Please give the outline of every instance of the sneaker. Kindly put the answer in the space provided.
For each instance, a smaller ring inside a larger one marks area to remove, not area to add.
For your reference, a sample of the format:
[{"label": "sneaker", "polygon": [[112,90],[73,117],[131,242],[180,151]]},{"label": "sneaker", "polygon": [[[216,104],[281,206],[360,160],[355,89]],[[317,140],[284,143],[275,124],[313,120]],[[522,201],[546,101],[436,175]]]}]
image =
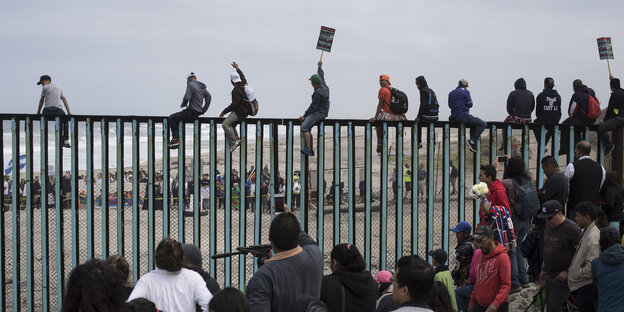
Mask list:
[{"label": "sneaker", "polygon": [[418,143],[418,149],[421,149],[423,147],[422,143]]},{"label": "sneaker", "polygon": [[511,294],[521,292],[522,288],[520,287],[514,287],[510,289],[509,294]]},{"label": "sneaker", "polygon": [[530,286],[530,284],[529,283],[528,283],[521,284],[521,287],[524,288],[529,288]]},{"label": "sneaker", "polygon": [[231,147],[230,151],[233,152],[240,146],[240,140],[236,140]]},{"label": "sneaker", "polygon": [[615,146],[616,145],[609,145],[611,146],[606,146],[604,150],[604,156],[607,156],[609,154],[614,150]]},{"label": "sneaker", "polygon": [[308,148],[309,147],[304,147],[301,151],[301,153],[305,154],[305,155],[313,157],[314,155],[314,151]]},{"label": "sneaker", "polygon": [[70,148],[71,146],[68,140],[65,140],[64,142],[63,140],[62,147],[66,148]]},{"label": "sneaker", "polygon": [[469,148],[472,152],[477,152],[477,147],[476,143],[472,142],[471,140],[467,138],[467,140],[466,138],[467,144]]},{"label": "sneaker", "polygon": [[179,140],[177,139],[172,139],[168,145],[170,149],[177,149],[179,146]]},{"label": "sneaker", "polygon": [[379,154],[381,154],[383,146],[381,143],[378,143],[377,145],[376,152]]}]

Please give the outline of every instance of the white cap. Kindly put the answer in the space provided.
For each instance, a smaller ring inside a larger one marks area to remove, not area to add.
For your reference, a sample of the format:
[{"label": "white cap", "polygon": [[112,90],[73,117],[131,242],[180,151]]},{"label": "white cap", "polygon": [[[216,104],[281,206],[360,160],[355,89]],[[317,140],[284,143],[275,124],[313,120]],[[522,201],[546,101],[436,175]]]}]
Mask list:
[{"label": "white cap", "polygon": [[238,73],[237,72],[233,72],[235,73],[230,74],[230,78],[233,83],[237,83],[242,81]]},{"label": "white cap", "polygon": [[468,81],[465,79],[460,79],[459,82],[460,85],[464,87],[468,87]]},{"label": "white cap", "polygon": [[187,75],[187,79],[191,77],[195,77],[196,79],[196,74],[195,76],[194,72],[192,72]]}]

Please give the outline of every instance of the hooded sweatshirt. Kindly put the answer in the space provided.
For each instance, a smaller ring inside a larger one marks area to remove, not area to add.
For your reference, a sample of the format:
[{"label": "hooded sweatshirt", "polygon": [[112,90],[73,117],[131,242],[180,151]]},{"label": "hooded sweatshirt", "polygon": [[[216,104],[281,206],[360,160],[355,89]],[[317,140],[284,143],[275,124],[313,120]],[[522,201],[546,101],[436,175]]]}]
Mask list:
[{"label": "hooded sweatshirt", "polygon": [[451,114],[449,120],[462,118],[463,117],[469,115],[469,111],[473,104],[469,91],[460,86],[449,93],[448,100],[448,105],[451,110]]},{"label": "hooded sweatshirt", "polygon": [[561,116],[561,97],[557,91],[553,89],[544,89],[543,92],[538,95],[536,101],[536,118],[535,122],[548,125],[553,125],[559,123]]},{"label": "hooded sweatshirt", "polygon": [[[211,94],[207,91],[205,83],[196,80],[187,83],[187,86],[182,105],[185,106],[188,102],[188,109],[189,109],[201,115],[206,112],[211,102]],[[202,105],[204,102],[205,101],[205,105]]]},{"label": "hooded sweatshirt", "polygon": [[327,306],[330,312],[341,312],[343,305],[343,286],[345,296],[344,303],[345,311],[375,311],[377,297],[378,293],[377,284],[368,271],[357,272],[351,272],[343,270],[338,271],[323,277],[321,285],[321,293],[320,298]]},{"label": "hooded sweatshirt", "polygon": [[475,255],[477,264],[475,271],[476,279],[475,288],[471,295],[470,306],[478,305],[487,308],[491,303],[498,307],[504,302],[508,302],[509,292],[511,285],[511,265],[509,256],[507,254],[507,249],[501,244],[496,243],[495,249],[486,255],[482,253]]},{"label": "hooded sweatshirt", "polygon": [[616,244],[603,251],[601,255],[592,262],[592,271],[593,283],[598,289],[598,311],[620,311],[624,305],[624,283],[622,283],[622,276],[624,276],[624,246]]},{"label": "hooded sweatshirt", "polygon": [[[497,178],[489,188],[489,192],[486,196],[487,200],[489,201],[492,206],[503,206],[509,209],[510,205],[509,198],[508,200],[506,189],[500,180]],[[483,224],[485,217],[479,209],[479,222],[478,226]]]},{"label": "hooded sweatshirt", "polygon": [[420,93],[420,106],[419,111],[417,116],[420,118],[434,119],[438,118],[439,106],[435,92],[429,88],[425,79],[423,76],[419,76],[415,79],[418,84]]},{"label": "hooded sweatshirt", "polygon": [[619,88],[612,92],[610,97],[606,114],[604,120],[607,120],[616,117],[624,118],[624,89]]},{"label": "hooded sweatshirt", "polygon": [[595,119],[590,119],[587,114],[589,107],[589,95],[595,97],[595,92],[590,88],[584,85],[582,85],[576,90],[571,98],[568,111],[570,117],[576,117],[584,125],[591,125],[595,123]]},{"label": "hooded sweatshirt", "polygon": [[248,103],[247,95],[245,91],[245,85],[247,85],[247,80],[243,73],[240,69],[237,69],[237,73],[239,74],[241,81],[234,84],[234,87],[231,93],[232,101],[230,105],[223,110],[221,114],[224,115],[232,111],[234,111],[239,119],[243,119],[248,116],[248,112],[247,107]]},{"label": "hooded sweatshirt", "polygon": [[520,78],[515,81],[515,90],[510,93],[507,100],[507,111],[510,116],[512,116],[530,119],[533,111],[535,107],[535,100],[534,96],[532,92],[526,89],[526,81],[522,78]]}]

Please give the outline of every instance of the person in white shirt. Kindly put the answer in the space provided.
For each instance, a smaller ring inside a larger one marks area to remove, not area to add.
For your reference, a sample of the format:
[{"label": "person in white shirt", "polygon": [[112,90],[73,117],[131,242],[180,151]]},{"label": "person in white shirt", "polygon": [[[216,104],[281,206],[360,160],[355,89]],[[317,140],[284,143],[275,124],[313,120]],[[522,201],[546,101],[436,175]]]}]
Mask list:
[{"label": "person in white shirt", "polygon": [[145,298],[155,303],[157,309],[164,311],[195,311],[197,303],[203,311],[208,311],[208,304],[213,297],[200,274],[196,272],[182,267],[184,259],[184,252],[181,243],[171,238],[166,238],[157,245],[155,256],[156,269],[142,276],[136,284],[127,301],[131,301],[136,298]]},{"label": "person in white shirt", "polygon": [[[36,85],[42,85],[42,91],[37,112],[37,115],[42,114],[45,116],[56,117],[62,117],[71,115],[70,108],[61,88],[51,83],[51,77],[48,75],[42,75]],[[62,140],[62,146],[68,148],[70,147],[69,140],[69,122],[67,121],[62,122],[61,132]],[[67,114],[62,110],[61,99],[67,111]]]}]

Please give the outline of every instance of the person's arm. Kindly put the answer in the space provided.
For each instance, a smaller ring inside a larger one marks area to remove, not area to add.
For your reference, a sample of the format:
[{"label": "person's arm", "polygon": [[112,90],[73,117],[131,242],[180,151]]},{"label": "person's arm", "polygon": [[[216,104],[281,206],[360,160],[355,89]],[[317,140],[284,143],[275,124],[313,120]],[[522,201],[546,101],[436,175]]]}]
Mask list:
[{"label": "person's arm", "polygon": [[540,93],[541,94],[538,94],[536,101],[536,110],[535,108],[536,114],[536,118],[540,118],[541,114],[542,115],[544,107],[543,103],[544,99],[543,100],[544,95]]},{"label": "person's arm", "polygon": [[182,104],[179,106],[182,108],[187,106],[188,104],[188,103],[192,97],[192,93],[193,93],[190,83],[187,83],[187,86],[185,94],[183,98]]},{"label": "person's arm", "polygon": [[513,116],[514,116],[514,106],[513,97],[513,93],[514,92],[510,93],[507,100],[507,104],[506,108],[508,115]]},{"label": "person's arm", "polygon": [[318,65],[317,72],[317,74],[321,77],[323,85],[324,84],[326,84],[324,76],[324,72],[322,68],[322,61],[319,61],[317,65]]},{"label": "person's arm", "polygon": [[202,277],[197,273],[193,271],[197,275],[194,279],[194,294],[193,294],[195,301],[200,307],[202,311],[208,312],[209,310],[208,305],[213,296],[207,287],[206,283]]},{"label": "person's arm", "polygon": [[509,292],[511,288],[511,267],[510,258],[506,254],[498,255],[498,261],[500,278],[501,282],[499,286],[498,292],[493,302],[492,303],[498,308],[504,302],[508,301]]},{"label": "person's arm", "polygon": [[231,66],[232,65],[235,68],[241,79],[241,83],[242,82],[245,84],[247,84],[247,81],[242,71],[243,70],[240,70],[239,66],[236,62],[232,62]]},{"label": "person's arm", "polygon": [[131,293],[126,301],[127,302],[131,301],[137,298],[145,298],[149,300],[150,299],[148,290],[147,285],[145,285],[144,279],[139,279],[137,283],[135,285]]},{"label": "person's arm", "polygon": [[600,250],[600,246],[597,242],[589,245],[589,247],[583,263],[579,269],[579,277],[585,279],[590,279],[592,276],[592,261],[600,256],[601,251]]},{"label": "person's arm", "polygon": [[223,118],[225,114],[226,114],[232,111],[234,106],[233,102],[232,104],[231,104],[224,109],[220,114],[219,118]]},{"label": "person's arm", "polygon": [[44,102],[44,98],[46,97],[42,96],[41,96],[38,107],[37,111],[37,115],[39,115],[41,113],[41,109],[42,109]]},{"label": "person's arm", "polygon": [[601,164],[602,174],[600,188],[602,188],[602,184],[603,185],[606,178],[606,171],[605,169]]},{"label": "person's arm", "polygon": [[272,300],[271,282],[270,280],[263,271],[257,271],[249,281],[246,290],[246,294],[252,312],[271,312],[271,298]]},{"label": "person's arm", "polygon": [[472,108],[473,106],[473,102],[471,98],[470,93],[468,90],[465,90],[465,106],[468,108]]},{"label": "person's arm", "polygon": [[67,115],[72,115],[69,107],[68,102],[64,96],[61,96],[61,98],[67,111]]},{"label": "person's arm", "polygon": [[427,111],[427,105],[429,100],[430,102],[430,93],[421,91],[420,94],[420,105],[419,110],[417,116],[417,122],[419,122],[422,115],[426,113]]},{"label": "person's arm", "polygon": [[570,181],[573,177],[575,172],[573,163],[571,163],[567,165],[565,171],[564,170],[564,174]]}]

